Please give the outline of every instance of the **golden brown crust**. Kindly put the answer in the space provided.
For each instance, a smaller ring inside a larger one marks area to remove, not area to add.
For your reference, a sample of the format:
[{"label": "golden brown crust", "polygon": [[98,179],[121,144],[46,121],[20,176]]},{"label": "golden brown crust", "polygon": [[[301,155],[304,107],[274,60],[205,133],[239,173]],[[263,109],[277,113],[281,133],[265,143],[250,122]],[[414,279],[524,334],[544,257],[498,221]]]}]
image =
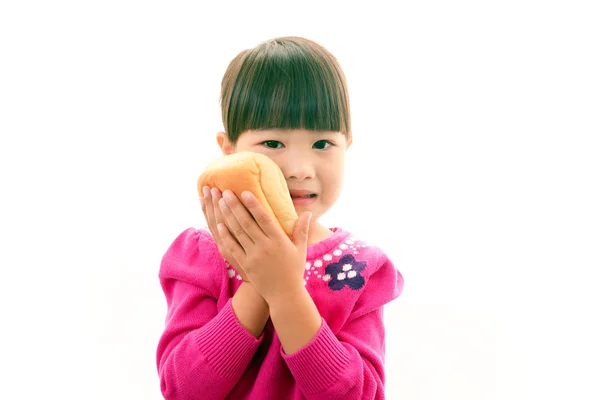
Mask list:
[{"label": "golden brown crust", "polygon": [[278,220],[284,231],[291,237],[295,223],[298,217],[291,199],[285,178],[276,163],[267,156],[259,153],[249,152],[239,152],[218,158],[207,165],[205,170],[198,179],[197,186],[199,195],[203,199],[202,186],[217,187],[220,191],[231,190],[240,199],[243,191],[249,191],[255,196],[269,214]]}]

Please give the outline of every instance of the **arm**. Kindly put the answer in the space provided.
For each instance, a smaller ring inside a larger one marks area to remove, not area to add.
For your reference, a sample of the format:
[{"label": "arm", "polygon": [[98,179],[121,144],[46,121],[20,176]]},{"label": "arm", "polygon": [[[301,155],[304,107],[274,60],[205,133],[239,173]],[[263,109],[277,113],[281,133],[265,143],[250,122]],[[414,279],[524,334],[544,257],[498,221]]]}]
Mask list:
[{"label": "arm", "polygon": [[383,400],[385,396],[384,344],[385,339],[382,309],[372,312],[346,324],[340,332],[334,334],[325,320],[322,320],[321,328],[310,343],[295,353],[282,355],[297,383],[305,397],[310,400],[329,400],[333,399],[358,400],[376,399]]},{"label": "arm", "polygon": [[283,297],[272,300],[268,305],[273,325],[281,342],[285,354],[292,354],[308,344],[317,334],[321,327],[322,319],[316,306],[310,295],[304,287],[296,295],[290,294]]},{"label": "arm", "polygon": [[339,332],[334,334],[325,320],[320,317],[317,323],[318,310],[307,292],[286,300],[270,303],[272,321],[282,344],[282,355],[305,397],[309,399],[325,399],[330,400],[334,398],[355,399],[385,399],[385,373],[384,366],[385,344],[385,330],[383,316],[383,305],[400,296],[403,286],[403,278],[388,260],[371,278],[356,303],[350,316]]},{"label": "arm", "polygon": [[269,316],[269,310],[268,305],[265,301],[256,291],[250,283],[243,282],[235,294],[232,300],[232,306],[236,316],[242,326],[256,338],[260,337],[264,329]]},{"label": "arm", "polygon": [[[252,287],[243,283],[234,296],[218,311],[216,293],[212,293],[211,289],[217,291],[215,282],[220,280],[217,268],[210,268],[207,264],[215,260],[211,257],[198,258],[199,251],[198,234],[188,233],[187,238],[181,235],[166,254],[161,265],[160,280],[168,305],[165,329],[159,340],[157,351],[157,364],[162,394],[165,399],[224,399],[240,379],[262,341],[261,332],[266,321],[266,306],[257,299]],[[187,246],[185,240],[194,245]]]},{"label": "arm", "polygon": [[[248,296],[248,292],[240,287],[240,291],[217,313],[215,299],[207,296],[202,296],[200,291],[186,290],[187,294],[181,297],[172,305],[178,309],[169,319],[165,330],[160,339],[157,352],[157,360],[161,390],[164,398],[169,400],[224,399],[240,379],[262,341],[262,337],[255,338],[264,317],[259,308],[248,305],[240,314],[240,318],[248,323],[250,331],[241,325],[232,306],[234,299],[238,302],[250,304],[254,299]],[[183,285],[180,281],[175,285]]]}]

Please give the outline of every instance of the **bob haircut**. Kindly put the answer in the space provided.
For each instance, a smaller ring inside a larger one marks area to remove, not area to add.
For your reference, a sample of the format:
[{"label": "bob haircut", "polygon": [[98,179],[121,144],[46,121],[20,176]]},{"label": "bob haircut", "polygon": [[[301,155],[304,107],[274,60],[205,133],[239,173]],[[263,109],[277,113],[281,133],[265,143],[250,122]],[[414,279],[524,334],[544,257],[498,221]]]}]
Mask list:
[{"label": "bob haircut", "polygon": [[344,133],[349,144],[352,140],[349,98],[346,78],[336,58],[326,49],[313,41],[304,38],[291,36],[271,39],[263,42],[254,48],[244,50],[231,61],[222,80],[220,101],[223,125],[230,143],[235,145],[240,135],[247,130],[285,129],[303,129],[311,131],[330,131]]}]

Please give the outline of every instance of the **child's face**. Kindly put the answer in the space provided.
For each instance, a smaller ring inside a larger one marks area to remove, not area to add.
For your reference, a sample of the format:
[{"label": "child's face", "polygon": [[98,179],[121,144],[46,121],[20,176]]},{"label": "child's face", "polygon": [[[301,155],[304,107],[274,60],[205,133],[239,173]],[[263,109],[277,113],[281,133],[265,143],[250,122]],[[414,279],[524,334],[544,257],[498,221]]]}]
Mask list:
[{"label": "child's face", "polygon": [[341,192],[344,175],[345,155],[348,145],[344,134],[337,132],[317,132],[298,129],[292,130],[273,129],[260,131],[247,131],[241,134],[234,148],[230,146],[224,133],[219,133],[218,140],[224,154],[243,151],[250,151],[264,154],[271,158],[281,169],[291,192],[298,190],[304,190],[317,195],[309,199],[293,199],[294,205],[299,215],[307,210],[313,213],[312,221],[315,221],[334,205]]}]

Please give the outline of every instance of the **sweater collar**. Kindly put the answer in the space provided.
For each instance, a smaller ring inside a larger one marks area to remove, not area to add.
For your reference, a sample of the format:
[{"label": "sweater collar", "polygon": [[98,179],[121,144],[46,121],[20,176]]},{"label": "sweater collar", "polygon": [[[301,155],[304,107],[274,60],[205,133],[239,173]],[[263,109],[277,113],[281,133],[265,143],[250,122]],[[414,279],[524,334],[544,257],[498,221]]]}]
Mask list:
[{"label": "sweater collar", "polygon": [[307,249],[307,260],[313,259],[321,256],[329,252],[336,247],[349,236],[349,232],[345,231],[338,227],[329,228],[333,233],[333,235],[321,241],[308,246]]}]

